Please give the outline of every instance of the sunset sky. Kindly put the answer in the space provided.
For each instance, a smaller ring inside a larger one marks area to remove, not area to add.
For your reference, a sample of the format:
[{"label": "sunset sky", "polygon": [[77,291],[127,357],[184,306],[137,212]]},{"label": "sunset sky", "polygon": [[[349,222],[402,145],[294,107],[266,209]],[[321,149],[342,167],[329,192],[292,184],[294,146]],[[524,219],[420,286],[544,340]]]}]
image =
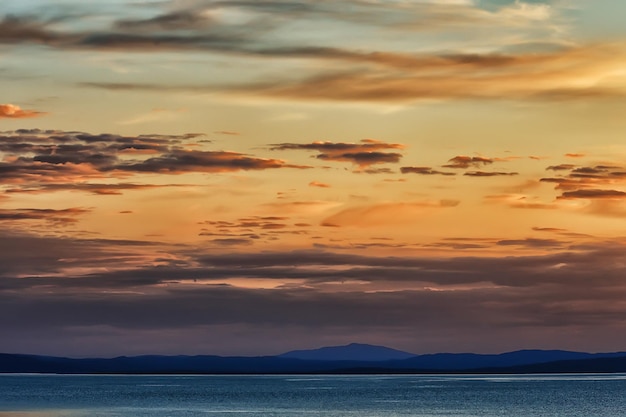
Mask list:
[{"label": "sunset sky", "polygon": [[528,348],[604,351],[626,350],[626,24],[626,2],[617,0],[1,0],[0,13],[0,352],[85,356],[152,354],[258,355],[354,342],[386,345],[416,353],[451,352],[493,353]]}]

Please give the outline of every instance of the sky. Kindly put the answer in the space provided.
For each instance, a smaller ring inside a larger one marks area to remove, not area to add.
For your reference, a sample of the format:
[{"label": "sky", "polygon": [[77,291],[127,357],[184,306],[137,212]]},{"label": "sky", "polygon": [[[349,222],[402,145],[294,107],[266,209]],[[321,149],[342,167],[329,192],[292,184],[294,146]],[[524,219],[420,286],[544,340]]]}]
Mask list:
[{"label": "sky", "polygon": [[80,357],[155,354],[271,355],[291,350],[357,342],[384,345],[416,353],[453,352],[497,353],[523,348],[595,351],[626,351],[626,27],[622,24],[626,2],[617,0],[157,0],[1,0],[0,13],[0,351]]}]

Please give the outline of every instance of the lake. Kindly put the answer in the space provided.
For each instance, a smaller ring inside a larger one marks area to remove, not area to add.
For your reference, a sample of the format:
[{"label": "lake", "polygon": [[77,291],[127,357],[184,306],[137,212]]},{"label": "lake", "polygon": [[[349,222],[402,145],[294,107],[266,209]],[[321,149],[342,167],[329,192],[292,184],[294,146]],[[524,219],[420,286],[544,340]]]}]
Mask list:
[{"label": "lake", "polygon": [[592,375],[419,375],[287,376],[200,376],[178,375],[157,376],[31,375],[0,375],[0,417],[154,417],[227,416],[231,417],[352,416],[374,417],[401,416],[429,417],[456,416],[498,417],[507,416],[534,417],[559,417],[623,416],[626,409],[626,374]]}]

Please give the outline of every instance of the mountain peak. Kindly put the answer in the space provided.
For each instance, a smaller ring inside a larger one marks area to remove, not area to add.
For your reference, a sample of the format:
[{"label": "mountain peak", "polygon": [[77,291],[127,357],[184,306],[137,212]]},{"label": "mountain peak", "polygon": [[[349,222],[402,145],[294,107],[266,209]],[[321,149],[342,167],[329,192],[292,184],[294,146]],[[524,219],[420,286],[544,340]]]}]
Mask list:
[{"label": "mountain peak", "polygon": [[416,356],[415,354],[402,351],[386,347],[359,343],[351,343],[347,345],[324,347],[317,349],[291,351],[278,356],[284,358],[308,360],[333,361],[344,361],[348,360],[359,361],[382,361],[407,359]]}]

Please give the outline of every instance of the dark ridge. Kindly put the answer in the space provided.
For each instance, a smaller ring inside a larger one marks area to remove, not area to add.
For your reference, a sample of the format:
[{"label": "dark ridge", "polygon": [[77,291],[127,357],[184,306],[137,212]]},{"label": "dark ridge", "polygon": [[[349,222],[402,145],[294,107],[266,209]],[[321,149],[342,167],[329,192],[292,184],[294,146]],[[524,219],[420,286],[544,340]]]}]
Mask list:
[{"label": "dark ridge", "polygon": [[[588,353],[563,351],[524,350],[496,355],[454,354],[447,353],[415,356],[399,360],[388,360],[389,355],[404,354],[408,353],[377,346],[352,344],[345,346],[326,348],[304,352],[321,352],[332,359],[323,360],[313,354],[316,359],[302,359],[289,357],[293,352],[277,356],[243,357],[229,357],[202,355],[198,356],[164,356],[152,355],[129,357],[76,359],[61,357],[15,354],[0,354],[0,373],[119,374],[290,374],[343,373],[347,374],[384,373],[394,374],[421,373],[589,373],[626,372],[626,352],[592,354]],[[369,353],[363,356],[356,355],[350,360],[341,359],[347,352]],[[372,360],[372,353],[379,355],[380,360]],[[304,351],[296,351],[297,356]]]}]

